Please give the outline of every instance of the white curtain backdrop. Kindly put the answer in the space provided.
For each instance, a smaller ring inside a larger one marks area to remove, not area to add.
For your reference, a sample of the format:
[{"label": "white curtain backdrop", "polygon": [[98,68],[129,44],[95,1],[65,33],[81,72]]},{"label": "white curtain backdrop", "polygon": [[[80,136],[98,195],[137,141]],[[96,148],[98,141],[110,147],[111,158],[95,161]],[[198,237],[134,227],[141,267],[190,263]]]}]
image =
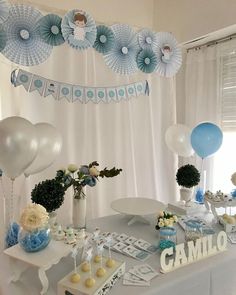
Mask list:
[{"label": "white curtain backdrop", "polygon": [[[192,128],[201,123],[207,121],[219,125],[220,123],[220,106],[218,97],[218,60],[217,58],[218,46],[212,46],[210,47],[203,47],[197,50],[191,50],[187,53],[185,79],[185,96],[186,100],[185,111],[185,121],[186,125]],[[206,172],[206,189],[212,189],[213,164],[214,166],[213,157],[206,158],[203,162],[196,154],[190,161],[193,164],[201,171],[202,169],[201,182],[202,189],[204,184],[203,173],[204,169]]]},{"label": "white curtain backdrop", "polygon": [[[94,160],[100,162],[100,168],[115,166],[124,170],[117,178],[103,179],[93,188],[88,187],[87,192],[89,207],[89,218],[115,213],[110,210],[110,204],[114,199],[122,197],[145,197],[157,199],[166,203],[176,198],[176,191],[175,176],[177,165],[177,160],[175,155],[168,151],[164,139],[166,129],[176,121],[175,89],[175,78],[170,79],[160,78],[157,74],[147,75],[140,73],[126,77],[116,74],[105,65],[103,57],[92,49],[81,52],[74,50],[66,45],[54,49],[49,59],[42,65],[25,69],[41,76],[58,81],[89,86],[113,86],[126,84],[141,80],[148,79],[151,92],[149,97],[145,96],[118,103],[102,104],[93,104],[69,103],[65,100],[55,101],[53,97],[42,98],[37,92],[27,93],[22,86],[15,88],[10,84],[10,73],[15,67],[1,55],[0,78],[1,119],[15,115],[21,116],[29,120],[34,124],[40,122],[47,122],[55,126],[63,135],[63,148],[60,156],[50,168],[36,175],[31,176],[26,179],[22,176],[16,179],[15,190],[15,218],[17,219],[21,208],[30,200],[30,193],[36,183],[45,179],[54,177],[57,169],[61,167],[66,167],[70,162],[78,165],[87,164]],[[72,192],[68,192],[62,207],[58,211],[58,218],[60,222],[68,225],[71,221]],[[4,184],[9,188],[11,183],[4,177]]]}]

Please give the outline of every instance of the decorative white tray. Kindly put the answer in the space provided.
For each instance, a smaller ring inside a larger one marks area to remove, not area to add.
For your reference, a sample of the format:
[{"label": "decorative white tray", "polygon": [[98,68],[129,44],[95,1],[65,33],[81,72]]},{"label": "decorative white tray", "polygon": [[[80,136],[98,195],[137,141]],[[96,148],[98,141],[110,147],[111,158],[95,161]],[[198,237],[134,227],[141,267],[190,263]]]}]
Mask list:
[{"label": "decorative white tray", "polygon": [[71,283],[70,278],[74,271],[70,273],[58,282],[57,295],[105,295],[113,287],[116,282],[125,272],[125,262],[117,260],[115,266],[111,268],[106,267],[105,264],[107,257],[103,257],[104,265],[103,267],[106,269],[106,275],[100,278],[96,277],[96,270],[100,267],[100,263],[91,262],[92,266],[92,277],[97,281],[93,287],[89,288],[85,286],[85,280],[90,277],[89,272],[81,272],[81,264],[77,269],[80,276],[80,283]]},{"label": "decorative white tray", "polygon": [[137,197],[133,197],[135,198],[124,198],[118,199],[112,202],[111,204],[111,208],[117,212],[123,214],[132,216],[128,224],[129,225],[137,221],[140,221],[145,223],[149,223],[149,221],[142,217],[146,215],[156,214],[160,211],[165,210],[163,209],[167,206],[164,204],[154,199]]}]

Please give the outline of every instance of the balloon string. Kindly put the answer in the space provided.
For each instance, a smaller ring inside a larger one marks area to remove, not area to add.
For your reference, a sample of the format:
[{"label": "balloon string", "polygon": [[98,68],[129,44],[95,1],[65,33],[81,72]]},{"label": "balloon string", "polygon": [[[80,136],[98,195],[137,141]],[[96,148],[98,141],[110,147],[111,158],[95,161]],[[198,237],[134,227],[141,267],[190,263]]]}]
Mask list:
[{"label": "balloon string", "polygon": [[10,211],[9,209],[10,222],[13,222],[14,214],[14,196],[13,198],[14,190],[14,179],[11,179],[11,187],[10,202]]},{"label": "balloon string", "polygon": [[3,221],[5,227],[6,225],[6,196],[5,189],[2,177],[1,175],[0,180],[2,193],[3,199],[2,197],[3,203]]},{"label": "balloon string", "polygon": [[201,167],[200,178],[201,182],[200,180],[202,187],[203,191],[205,188],[205,177],[203,169],[204,165],[204,158],[202,158],[201,161]]}]

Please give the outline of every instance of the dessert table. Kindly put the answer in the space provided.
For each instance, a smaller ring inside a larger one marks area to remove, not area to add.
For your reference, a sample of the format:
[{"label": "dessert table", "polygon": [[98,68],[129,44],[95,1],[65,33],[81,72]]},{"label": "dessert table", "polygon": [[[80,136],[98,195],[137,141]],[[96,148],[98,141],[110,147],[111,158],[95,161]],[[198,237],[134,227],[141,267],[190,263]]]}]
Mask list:
[{"label": "dessert table", "polygon": [[[236,295],[236,245],[228,244],[228,251],[184,267],[167,274],[161,274],[152,280],[150,287],[123,286],[120,279],[108,294],[115,295],[125,294],[134,295],[171,295],[175,294],[180,295],[223,295]],[[150,224],[136,223],[130,226],[127,225],[127,217],[118,214],[89,221],[88,231],[92,231],[97,227],[104,231],[123,233],[139,238],[143,238],[151,243],[157,243],[158,239],[158,235],[155,229],[155,216],[149,216],[150,220]],[[14,283],[8,283],[13,271],[10,264],[10,259],[7,254],[2,253],[0,257],[0,295],[7,295],[40,294],[41,288],[41,284],[38,278],[37,268],[31,267],[26,270],[21,276],[20,280]],[[57,286],[57,282],[69,273],[73,267],[73,261],[70,255],[61,259],[57,264],[52,266],[47,272],[47,277],[49,281],[49,288],[47,294],[52,295],[56,295]],[[126,270],[135,265],[143,263],[118,253],[112,252],[115,258],[126,261]],[[153,255],[145,262],[151,265],[154,269],[159,270],[160,266],[159,259],[159,253]],[[184,235],[183,231],[179,226],[177,238],[179,243],[183,241]],[[209,213],[204,213],[207,219]]]}]

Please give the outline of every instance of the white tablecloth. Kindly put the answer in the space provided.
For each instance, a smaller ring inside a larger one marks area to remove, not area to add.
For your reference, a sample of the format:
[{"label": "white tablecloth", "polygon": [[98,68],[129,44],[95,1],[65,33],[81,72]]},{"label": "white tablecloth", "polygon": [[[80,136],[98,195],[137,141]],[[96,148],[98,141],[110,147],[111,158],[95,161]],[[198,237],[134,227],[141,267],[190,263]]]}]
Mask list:
[{"label": "white tablecloth", "polygon": [[[212,257],[182,268],[167,274],[162,274],[152,280],[150,287],[144,287],[122,286],[122,279],[114,286],[110,293],[112,295],[122,295],[126,294],[131,295],[188,295],[236,295],[236,245],[229,245],[227,251]],[[19,282],[9,284],[6,282],[10,279],[11,269],[9,259],[6,255],[1,254],[0,259],[0,295],[35,295],[40,293],[41,285],[37,275],[36,269],[30,268],[23,273]],[[157,232],[154,227],[154,218],[152,218],[152,224],[148,225],[137,223],[130,226],[127,225],[127,218],[120,215],[115,215],[94,220],[89,223],[88,230],[93,231],[97,226],[103,231],[115,231],[119,233],[126,233],[135,237],[144,239],[152,243],[158,243]],[[50,284],[48,295],[56,295],[57,282],[73,269],[73,262],[71,256],[63,259],[60,263],[54,266],[47,272]],[[114,257],[126,261],[126,268],[127,270],[134,265],[141,264],[141,262],[114,252]],[[155,254],[146,262],[159,271],[160,266],[159,261],[159,254]],[[183,231],[179,227],[178,234],[178,240],[182,243],[183,235]]]}]

